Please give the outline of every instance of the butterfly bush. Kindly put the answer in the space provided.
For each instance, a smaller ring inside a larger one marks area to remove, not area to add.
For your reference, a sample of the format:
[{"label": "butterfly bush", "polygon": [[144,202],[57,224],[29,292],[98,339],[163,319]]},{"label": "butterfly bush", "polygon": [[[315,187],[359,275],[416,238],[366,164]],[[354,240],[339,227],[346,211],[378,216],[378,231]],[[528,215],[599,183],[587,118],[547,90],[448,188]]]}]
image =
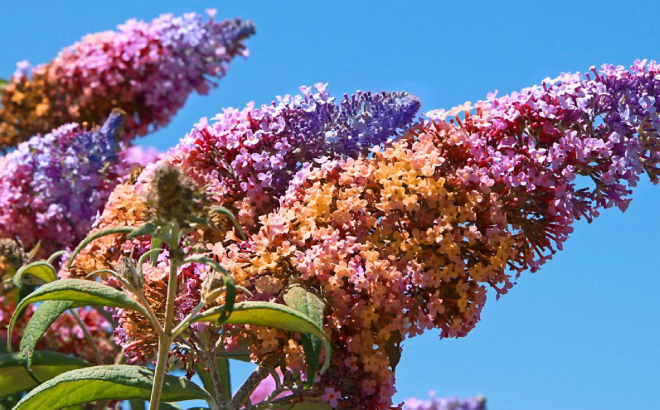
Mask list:
[{"label": "butterfly bush", "polygon": [[[467,336],[479,320],[489,286],[498,296],[508,291],[521,271],[538,269],[566,240],[576,219],[597,217],[599,209],[617,206],[624,211],[630,200],[630,190],[643,172],[657,182],[660,77],[657,63],[636,62],[629,72],[621,67],[605,66],[586,75],[566,74],[515,94],[445,111],[432,111],[425,120],[411,127],[403,138],[364,157],[334,160],[321,159],[301,170],[273,213],[261,216],[261,230],[245,243],[214,247],[215,254],[240,283],[254,293],[257,300],[279,300],[289,283],[319,289],[328,301],[325,324],[334,345],[332,367],[319,380],[320,393],[330,388],[339,408],[386,409],[391,403],[398,341],[436,327],[443,338]],[[275,352],[284,356],[290,369],[303,371],[302,351],[280,332],[250,329],[236,338],[258,338],[251,352],[258,361]]]},{"label": "butterfly bush", "polygon": [[12,152],[0,158],[0,238],[19,238],[26,249],[32,248],[41,240],[41,255],[47,255],[55,251],[76,245],[88,232],[97,213],[103,206],[112,190],[119,181],[119,143],[124,115],[117,111],[112,113],[102,127],[90,130],[75,124],[64,125],[43,136],[35,136],[20,145]]},{"label": "butterfly bush", "polygon": [[480,190],[501,202],[509,227],[516,241],[517,255],[509,261],[510,267],[519,273],[527,269],[535,271],[558,250],[571,232],[573,221],[582,218],[591,221],[604,208],[617,207],[624,212],[631,200],[632,189],[645,172],[653,183],[658,183],[660,151],[659,129],[660,66],[655,62],[635,61],[630,71],[621,66],[603,65],[599,71],[593,67],[587,75],[564,74],[555,79],[545,79],[541,85],[499,98],[491,94],[488,100],[475,105],[473,114],[468,113],[464,120],[457,119],[447,126],[442,120],[449,117],[448,113],[437,111],[430,113],[431,122],[417,132],[437,137],[442,142],[451,172],[456,174],[467,188]]},{"label": "butterfly bush", "polygon": [[246,57],[248,53],[242,42],[256,31],[252,22],[239,19],[214,21],[215,11],[209,10],[210,19],[205,21],[203,17],[194,13],[186,14],[181,17],[165,14],[148,23],[131,19],[115,30],[88,35],[79,42],[62,50],[52,62],[29,69],[27,62],[19,63],[17,71],[0,94],[0,149],[11,147],[35,134],[45,133],[68,122],[99,124],[116,106],[127,112],[125,142],[167,124],[175,113],[181,108],[192,91],[204,94],[215,84],[214,79],[224,78],[231,60],[238,55]]},{"label": "butterfly bush", "polygon": [[[254,230],[258,215],[269,212],[277,206],[277,198],[283,194],[289,183],[306,163],[315,157],[340,155],[357,156],[376,143],[385,142],[413,120],[420,106],[419,99],[405,93],[357,93],[338,102],[327,92],[324,84],[317,84],[314,89],[302,86],[302,95],[280,97],[277,102],[257,108],[252,103],[242,110],[228,108],[214,117],[211,123],[204,119],[174,148],[145,170],[137,181],[128,181],[115,189],[95,226],[100,229],[112,226],[135,226],[145,222],[143,197],[148,190],[154,170],[162,164],[170,164],[184,169],[188,175],[210,193],[213,200],[231,208],[237,215],[246,230]],[[85,272],[111,266],[119,249],[120,238],[108,237],[91,244],[77,259],[73,271]]]},{"label": "butterfly bush", "polygon": [[[338,102],[328,94],[323,84],[317,84],[314,89],[302,86],[302,95],[280,97],[277,102],[256,108],[252,103],[242,110],[226,109],[210,122],[203,120],[176,146],[155,163],[147,167],[136,181],[128,181],[115,189],[96,225],[98,229],[119,225],[137,226],[145,222],[147,209],[144,198],[150,187],[154,172],[163,164],[170,164],[183,169],[190,178],[200,185],[215,203],[227,206],[235,212],[246,230],[256,230],[257,216],[270,212],[277,206],[277,198],[284,193],[290,182],[309,160],[321,156],[359,156],[375,144],[385,142],[414,119],[420,104],[416,98],[404,93],[357,93]],[[121,238],[110,236],[94,242],[75,259],[73,269],[60,275],[79,277],[90,271],[115,266],[121,253],[138,255],[148,249],[149,242],[132,241],[121,244]],[[144,317],[133,312],[120,310],[117,316],[119,326],[115,333],[117,342],[124,346],[130,359],[144,361],[156,347],[157,337]],[[199,285],[206,275],[204,267],[191,265],[181,277],[178,301],[191,309],[199,300]],[[166,287],[167,260],[154,269],[145,268],[145,290],[154,294],[152,300],[162,300]],[[223,242],[226,238],[204,237],[196,239],[206,242]],[[164,314],[164,307],[155,302],[153,308],[158,314]]]},{"label": "butterfly bush", "polygon": [[[333,344],[332,364],[307,394],[314,395],[334,407],[344,409],[388,409],[392,404],[394,373],[402,340],[438,328],[442,337],[465,337],[478,322],[490,287],[498,297],[508,291],[523,270],[535,271],[563,246],[577,218],[594,219],[602,208],[617,207],[625,211],[633,188],[643,173],[658,182],[660,65],[637,60],[630,70],[607,65],[584,74],[565,74],[514,94],[464,105],[448,111],[436,110],[401,132],[415,114],[419,101],[405,94],[357,94],[336,104],[319,85],[315,92],[303,87],[303,96],[282,98],[269,107],[224,110],[211,124],[203,121],[159,162],[182,168],[216,202],[235,211],[251,238],[239,243],[233,235],[218,237],[199,231],[188,240],[211,244],[206,247],[252,295],[251,300],[281,301],[287,286],[295,284],[318,290],[326,300],[325,329]],[[224,341],[224,350],[236,349],[245,340],[258,341],[249,346],[253,361],[262,362],[268,357],[282,357],[287,371],[304,380],[305,363],[301,343],[276,330],[255,326],[229,326]],[[117,187],[97,226],[138,225],[145,221],[144,197],[156,166],[152,164],[136,180]],[[144,252],[149,245],[136,240],[120,246],[116,237],[91,247],[76,260],[78,273],[113,265],[120,253]],[[119,310],[117,336],[122,346],[143,345],[132,353],[141,360],[152,350],[137,319]],[[194,300],[198,291],[189,278],[199,281],[203,271],[181,276],[180,300]],[[145,276],[155,289],[163,283],[163,273]]]},{"label": "butterfly bush", "polygon": [[403,410],[486,410],[486,402],[485,398],[481,396],[462,400],[455,398],[435,398],[435,392],[429,392],[430,398],[429,400],[421,400],[413,398],[406,400]]}]

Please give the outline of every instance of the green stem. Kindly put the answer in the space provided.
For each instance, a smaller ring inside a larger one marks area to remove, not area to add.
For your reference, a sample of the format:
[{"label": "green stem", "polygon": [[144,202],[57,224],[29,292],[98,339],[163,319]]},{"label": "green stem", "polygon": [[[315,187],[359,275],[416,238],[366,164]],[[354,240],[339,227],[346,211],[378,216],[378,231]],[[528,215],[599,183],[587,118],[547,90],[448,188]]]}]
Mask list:
[{"label": "green stem", "polygon": [[159,408],[163,382],[165,375],[167,372],[167,367],[169,356],[170,347],[173,340],[172,338],[165,335],[160,335],[159,337],[157,361],[150,400],[150,410],[156,410]]},{"label": "green stem", "polygon": [[101,356],[87,327],[74,309],[70,309],[70,311],[75,320],[81,328],[86,339],[92,350],[95,360],[98,365],[103,365],[103,361]]},{"label": "green stem", "polygon": [[239,389],[230,401],[226,407],[231,410],[240,409],[252,393],[261,382],[263,380],[268,376],[271,370],[275,368],[280,359],[278,356],[271,356],[258,366]]},{"label": "green stem", "polygon": [[154,383],[152,389],[149,410],[157,410],[159,407],[164,377],[167,372],[167,364],[169,356],[170,347],[174,339],[172,331],[174,326],[174,314],[175,302],[178,286],[177,272],[181,262],[178,245],[179,245],[180,232],[178,226],[174,226],[172,230],[171,242],[168,244],[170,248],[170,268],[167,293],[165,318],[163,328],[163,332],[159,334],[158,352],[157,361],[154,377]]}]

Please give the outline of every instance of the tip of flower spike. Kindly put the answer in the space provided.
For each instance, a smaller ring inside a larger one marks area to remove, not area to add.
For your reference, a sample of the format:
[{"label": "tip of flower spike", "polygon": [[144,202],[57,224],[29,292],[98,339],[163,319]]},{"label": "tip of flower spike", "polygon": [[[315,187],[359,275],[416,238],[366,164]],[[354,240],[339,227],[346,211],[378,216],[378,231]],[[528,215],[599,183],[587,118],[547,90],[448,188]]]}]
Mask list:
[{"label": "tip of flower spike", "polygon": [[417,97],[413,95],[409,94],[405,92],[396,92],[392,94],[396,101],[403,115],[411,120],[415,117],[421,108],[421,100]]},{"label": "tip of flower spike", "polygon": [[123,130],[124,122],[126,114],[123,110],[117,109],[113,109],[109,116],[101,128],[101,132],[104,134],[114,134],[117,139],[123,134]]},{"label": "tip of flower spike", "polygon": [[256,34],[256,25],[252,21],[248,20],[243,20],[239,18],[235,19],[236,24],[236,28],[234,33],[235,37],[240,39],[244,39],[253,35]]}]

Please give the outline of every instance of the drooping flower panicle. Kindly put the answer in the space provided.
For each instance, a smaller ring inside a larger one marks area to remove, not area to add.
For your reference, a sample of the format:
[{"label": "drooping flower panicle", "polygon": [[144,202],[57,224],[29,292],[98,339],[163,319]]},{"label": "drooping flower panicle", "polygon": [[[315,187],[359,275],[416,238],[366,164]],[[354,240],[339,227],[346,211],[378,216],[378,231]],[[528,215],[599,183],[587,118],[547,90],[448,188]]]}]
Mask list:
[{"label": "drooping flower panicle", "polygon": [[75,124],[64,125],[43,136],[36,136],[18,146],[16,150],[0,158],[0,238],[18,238],[28,250],[41,240],[41,255],[47,255],[55,251],[76,245],[88,232],[95,216],[102,208],[112,190],[119,181],[118,166],[120,161],[119,148],[124,114],[115,110],[101,128],[87,130]]},{"label": "drooping flower panicle", "polygon": [[[392,335],[411,336],[439,327],[442,337],[463,337],[478,323],[489,286],[502,295],[515,284],[510,275],[538,269],[567,238],[576,218],[597,216],[599,208],[615,206],[626,209],[631,189],[644,171],[657,183],[659,151],[660,67],[655,63],[636,62],[631,71],[608,66],[588,76],[565,75],[514,95],[477,103],[474,111],[469,104],[448,112],[429,112],[429,119],[410,128],[404,138],[363,158],[334,161],[322,160],[300,172],[275,212],[261,217],[261,230],[246,243],[213,249],[241,285],[250,289],[258,300],[276,300],[291,281],[324,291],[329,307],[325,320],[333,342],[333,365],[321,379],[320,386],[340,393],[339,408],[387,409],[393,392],[391,345]],[[286,350],[288,337],[250,331],[263,342],[255,352],[256,358],[284,349],[291,369],[300,361],[299,352]]]},{"label": "drooping flower panicle", "polygon": [[[597,217],[599,209],[616,206],[625,211],[633,187],[643,172],[658,182],[660,154],[660,65],[639,61],[629,70],[608,65],[587,75],[566,74],[515,94],[428,114],[426,119],[409,127],[420,102],[404,94],[357,94],[336,104],[319,84],[315,93],[304,87],[302,97],[285,97],[271,106],[225,111],[210,124],[204,121],[157,163],[177,166],[200,185],[211,199],[234,210],[250,235],[249,241],[236,242],[232,236],[195,236],[188,239],[215,242],[207,247],[254,300],[281,301],[286,287],[294,284],[319,291],[327,302],[324,324],[334,348],[330,368],[307,393],[339,409],[388,409],[394,392],[394,370],[401,341],[435,327],[443,337],[465,337],[478,322],[490,287],[500,296],[510,290],[521,271],[538,269],[566,240],[576,219]],[[258,341],[249,348],[254,361],[280,355],[288,371],[303,377],[305,360],[300,340],[273,329],[255,326],[232,326],[223,342],[229,351],[243,340]],[[121,224],[138,225],[146,219],[142,198],[158,165],[150,165],[134,183],[119,185],[99,222],[99,228]],[[149,243],[130,241],[119,246],[118,238],[109,238],[82,254],[76,262],[82,273],[100,263],[115,264],[120,253],[145,252]],[[117,335],[124,346],[148,345],[128,318]],[[194,284],[203,273],[190,272]],[[120,203],[128,198],[135,203]]]},{"label": "drooping flower panicle", "polygon": [[166,125],[177,111],[181,108],[192,91],[204,94],[215,84],[213,80],[224,76],[232,59],[238,55],[248,56],[243,41],[256,32],[252,22],[239,19],[220,21],[214,21],[212,12],[209,20],[205,21],[201,15],[190,13],[181,17],[165,14],[148,23],[132,19],[119,26],[117,30],[88,35],[79,42],[62,50],[52,62],[32,68],[30,74],[28,63],[20,63],[12,79],[0,93],[2,106],[0,110],[0,149],[11,147],[35,134],[45,133],[68,122],[100,124],[114,107],[127,111],[125,141],[129,141],[137,135],[144,135],[151,130]]}]

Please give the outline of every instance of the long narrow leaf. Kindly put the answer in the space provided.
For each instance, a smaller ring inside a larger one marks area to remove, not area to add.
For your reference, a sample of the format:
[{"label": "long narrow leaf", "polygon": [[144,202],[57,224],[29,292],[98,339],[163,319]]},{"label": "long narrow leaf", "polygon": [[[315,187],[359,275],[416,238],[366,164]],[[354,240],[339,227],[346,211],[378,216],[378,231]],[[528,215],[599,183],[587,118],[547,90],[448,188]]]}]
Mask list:
[{"label": "long narrow leaf", "polygon": [[[321,298],[314,293],[299,286],[293,286],[285,293],[283,298],[286,304],[302,313],[316,323],[319,327],[323,327],[323,316],[325,305]],[[311,388],[315,383],[322,343],[318,337],[312,335],[302,334],[301,339],[307,362],[307,380],[306,387]]]},{"label": "long narrow leaf", "polygon": [[[153,383],[153,372],[149,369],[143,367],[127,365],[113,365],[111,366],[97,366],[68,372],[60,375],[41,385],[29,393],[15,406],[13,410],[54,410],[100,400],[112,400],[149,399]],[[163,386],[161,400],[165,402],[175,402],[187,400],[202,400],[211,401],[212,399],[208,392],[195,384],[183,378],[166,375]]]},{"label": "long narrow leaf", "polygon": [[19,302],[13,314],[8,327],[8,334],[7,338],[10,342],[12,332],[16,322],[21,312],[31,303],[50,300],[61,300],[74,302],[73,307],[96,305],[116,307],[134,310],[139,312],[148,317],[146,310],[137,302],[122,292],[106,285],[91,281],[78,279],[62,279],[45,285],[30,294]]},{"label": "long narrow leaf", "polygon": [[35,313],[31,318],[24,330],[19,349],[26,359],[26,365],[31,368],[33,359],[33,355],[35,351],[37,343],[50,326],[60,315],[73,306],[75,302],[63,300],[46,300],[37,309]]},{"label": "long narrow leaf", "polygon": [[29,276],[33,277],[44,283],[49,283],[57,280],[57,275],[54,267],[50,263],[43,261],[37,261],[21,267],[12,278],[12,281],[16,287],[23,288],[24,282],[24,277]]},{"label": "long narrow leaf", "polygon": [[[25,355],[18,353],[0,354],[0,397],[18,393],[35,387],[37,384],[29,375],[25,368],[26,360]],[[84,360],[76,358],[56,352],[44,351],[39,351],[34,354],[32,362],[32,371],[40,380],[45,381],[50,379],[64,372],[89,366],[89,363]]]}]

